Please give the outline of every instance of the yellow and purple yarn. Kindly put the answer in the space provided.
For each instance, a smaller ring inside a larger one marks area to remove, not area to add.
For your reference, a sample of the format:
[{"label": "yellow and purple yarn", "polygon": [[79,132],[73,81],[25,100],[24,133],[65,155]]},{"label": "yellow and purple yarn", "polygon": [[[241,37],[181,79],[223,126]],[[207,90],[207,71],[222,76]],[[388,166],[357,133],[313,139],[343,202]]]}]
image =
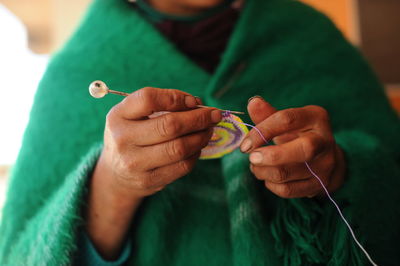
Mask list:
[{"label": "yellow and purple yarn", "polygon": [[200,159],[216,159],[221,157],[233,151],[240,146],[241,143],[249,131],[247,127],[239,117],[234,115],[227,111],[223,113],[223,118],[221,122],[217,124],[214,128],[213,135],[207,146],[201,151]]}]

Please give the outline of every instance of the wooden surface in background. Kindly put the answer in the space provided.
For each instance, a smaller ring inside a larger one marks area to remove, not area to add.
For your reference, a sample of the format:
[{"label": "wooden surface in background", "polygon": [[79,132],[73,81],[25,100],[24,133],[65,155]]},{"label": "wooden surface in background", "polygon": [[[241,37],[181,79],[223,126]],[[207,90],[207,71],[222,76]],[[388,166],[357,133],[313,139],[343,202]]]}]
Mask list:
[{"label": "wooden surface in background", "polygon": [[359,7],[360,27],[362,44],[361,48],[364,54],[371,63],[381,80],[386,84],[400,84],[400,0],[359,0]]}]

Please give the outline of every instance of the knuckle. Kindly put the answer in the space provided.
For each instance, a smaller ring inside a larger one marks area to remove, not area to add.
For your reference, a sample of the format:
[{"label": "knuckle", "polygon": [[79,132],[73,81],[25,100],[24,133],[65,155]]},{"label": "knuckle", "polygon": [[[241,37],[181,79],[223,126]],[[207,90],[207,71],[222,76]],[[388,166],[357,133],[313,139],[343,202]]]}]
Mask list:
[{"label": "knuckle", "polygon": [[182,96],[175,90],[169,90],[169,97],[167,97],[168,101],[168,103],[167,101],[168,106],[177,106],[182,105],[183,98],[179,96]]},{"label": "knuckle", "polygon": [[131,145],[134,145],[136,140],[137,132],[136,128],[128,133],[125,129],[128,122],[125,120],[118,117],[119,113],[113,107],[107,114],[105,120],[106,122],[104,132],[104,142],[108,144],[112,144],[116,147],[118,151],[122,151]]},{"label": "knuckle", "polygon": [[140,88],[137,92],[136,90],[136,96],[138,99],[138,103],[142,104],[142,106],[152,106],[153,102],[153,95],[154,89],[150,87],[145,87],[141,89]]},{"label": "knuckle", "polygon": [[192,169],[194,165],[193,163],[187,160],[179,162],[179,167],[181,171],[181,174],[182,176],[188,174]]},{"label": "knuckle", "polygon": [[314,138],[305,138],[303,142],[302,143],[302,151],[304,159],[307,161],[312,159],[318,154],[319,146],[317,142]]},{"label": "knuckle", "polygon": [[136,189],[145,190],[145,191],[154,190],[161,186],[162,186],[160,177],[158,171],[155,169],[152,170],[140,173],[135,175],[136,177],[134,180],[134,184]]},{"label": "knuckle", "polygon": [[289,175],[288,171],[286,167],[278,167],[273,171],[271,171],[271,179],[276,182],[281,182],[285,181],[288,177]]},{"label": "knuckle", "polygon": [[148,98],[152,97],[152,96],[154,92],[154,88],[152,87],[144,87],[139,90],[141,93],[141,94],[144,98]]},{"label": "knuckle", "polygon": [[263,169],[261,169],[258,167],[251,164],[250,165],[250,171],[254,176],[256,179],[260,180],[264,180],[268,179],[268,177]]},{"label": "knuckle", "polygon": [[116,118],[118,114],[118,105],[117,105],[113,107],[112,107],[108,113],[107,114],[105,119],[106,123],[106,126],[110,128],[113,128],[115,125]]},{"label": "knuckle", "polygon": [[162,115],[157,121],[156,128],[158,135],[162,137],[166,137],[175,136],[177,133],[179,129],[178,126],[178,124],[173,117],[174,116],[168,115]]},{"label": "knuckle", "polygon": [[134,144],[130,142],[132,141],[131,140],[129,136],[125,134],[125,132],[116,128],[111,129],[106,127],[104,141],[107,145],[111,145],[111,147],[114,147],[116,151],[122,155],[123,154],[124,154],[131,149],[134,148]]},{"label": "knuckle", "polygon": [[274,150],[269,151],[266,155],[267,159],[268,162],[269,160],[270,164],[274,165],[278,163],[280,159],[280,153]]},{"label": "knuckle", "polygon": [[210,113],[208,112],[204,112],[200,115],[196,116],[195,123],[196,127],[203,128],[207,127],[210,123]]},{"label": "knuckle", "polygon": [[140,163],[136,157],[132,157],[126,158],[126,156],[125,156],[122,161],[122,165],[123,164],[125,169],[130,173],[133,173],[138,172],[140,165]]},{"label": "knuckle", "polygon": [[329,115],[328,111],[324,108],[320,106],[316,105],[309,105],[311,106],[306,106],[311,110],[318,116],[320,120],[327,121],[329,120]]},{"label": "knuckle", "polygon": [[291,185],[287,184],[282,184],[278,186],[277,187],[276,192],[280,197],[285,198],[293,198],[293,187]]},{"label": "knuckle", "polygon": [[152,188],[153,187],[152,180],[151,176],[154,175],[151,171],[149,174],[150,175],[144,176],[136,181],[136,185],[138,189],[143,190],[148,190]]},{"label": "knuckle", "polygon": [[126,143],[125,139],[121,136],[114,134],[113,136],[113,140],[115,148],[116,148],[117,152],[122,153],[125,151],[127,145],[126,144]]},{"label": "knuckle", "polygon": [[127,141],[124,136],[121,135],[119,130],[118,130],[114,128],[106,127],[104,133],[104,146],[109,148],[114,152],[122,156],[127,149]]},{"label": "knuckle", "polygon": [[147,189],[153,189],[159,186],[162,180],[162,179],[159,174],[159,172],[155,170],[150,170],[152,171],[149,171],[146,179],[145,179],[147,183],[146,184]]},{"label": "knuckle", "polygon": [[294,110],[292,109],[289,109],[282,111],[277,114],[277,118],[280,123],[282,123],[284,127],[291,127],[296,121],[297,116]]},{"label": "knuckle", "polygon": [[167,153],[170,159],[170,160],[174,160],[181,159],[185,158],[186,154],[186,146],[183,140],[181,139],[177,139],[173,141],[172,141],[169,148],[168,149]]},{"label": "knuckle", "polygon": [[129,179],[132,177],[137,176],[138,170],[138,162],[135,160],[131,158],[126,158],[128,157],[121,154],[118,155],[114,157],[117,157],[113,159],[113,166],[114,164],[113,170],[117,175],[126,178],[124,179]]}]

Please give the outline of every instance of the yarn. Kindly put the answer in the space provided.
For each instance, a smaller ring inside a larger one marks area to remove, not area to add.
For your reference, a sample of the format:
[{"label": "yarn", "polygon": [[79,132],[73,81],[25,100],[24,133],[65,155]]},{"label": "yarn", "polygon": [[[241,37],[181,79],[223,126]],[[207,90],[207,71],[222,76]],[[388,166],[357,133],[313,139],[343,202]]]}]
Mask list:
[{"label": "yarn", "polygon": [[213,134],[207,146],[201,151],[200,159],[216,159],[221,157],[233,151],[240,146],[241,143],[249,131],[245,124],[239,117],[234,115],[228,111],[222,111],[222,119],[213,129]]},{"label": "yarn", "polygon": [[[255,126],[245,123],[238,117],[232,114],[228,111],[224,111],[222,114],[224,119],[215,127],[213,138],[205,149],[207,150],[208,156],[204,155],[203,159],[212,159],[222,157],[222,156],[231,152],[238,147],[239,147],[241,142],[249,131],[246,126],[250,127],[256,130],[259,135],[266,144],[270,144],[259,129]],[[311,168],[308,162],[304,162],[307,168],[314,178],[315,177],[321,185],[326,195],[336,208],[341,218],[346,225],[354,241],[362,251],[373,266],[378,266],[358,240],[351,226],[344,216],[339,206],[332,197],[320,178]],[[231,128],[241,129],[232,132]],[[227,136],[227,134],[237,134],[234,136]],[[239,145],[236,143],[240,138]]]}]

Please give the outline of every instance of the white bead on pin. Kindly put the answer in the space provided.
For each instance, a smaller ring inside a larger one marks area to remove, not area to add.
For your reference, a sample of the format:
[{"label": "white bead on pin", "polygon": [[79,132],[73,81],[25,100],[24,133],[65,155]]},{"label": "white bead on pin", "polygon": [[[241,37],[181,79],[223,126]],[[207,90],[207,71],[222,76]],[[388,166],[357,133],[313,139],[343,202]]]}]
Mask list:
[{"label": "white bead on pin", "polygon": [[[110,93],[123,96],[129,96],[130,94],[128,93],[111,90],[108,87],[103,81],[97,80],[91,83],[89,87],[89,92],[92,97],[97,98],[102,98],[109,93]],[[226,111],[235,114],[244,114],[244,112],[223,110],[219,109],[222,111]],[[214,108],[212,107],[202,105],[197,105],[197,107],[202,108]]]},{"label": "white bead on pin", "polygon": [[123,96],[127,96],[130,94],[126,93],[112,90],[111,91],[108,87],[103,81],[98,80],[92,82],[89,87],[89,91],[92,97],[97,98],[103,98],[106,94],[110,93],[119,95]]}]

